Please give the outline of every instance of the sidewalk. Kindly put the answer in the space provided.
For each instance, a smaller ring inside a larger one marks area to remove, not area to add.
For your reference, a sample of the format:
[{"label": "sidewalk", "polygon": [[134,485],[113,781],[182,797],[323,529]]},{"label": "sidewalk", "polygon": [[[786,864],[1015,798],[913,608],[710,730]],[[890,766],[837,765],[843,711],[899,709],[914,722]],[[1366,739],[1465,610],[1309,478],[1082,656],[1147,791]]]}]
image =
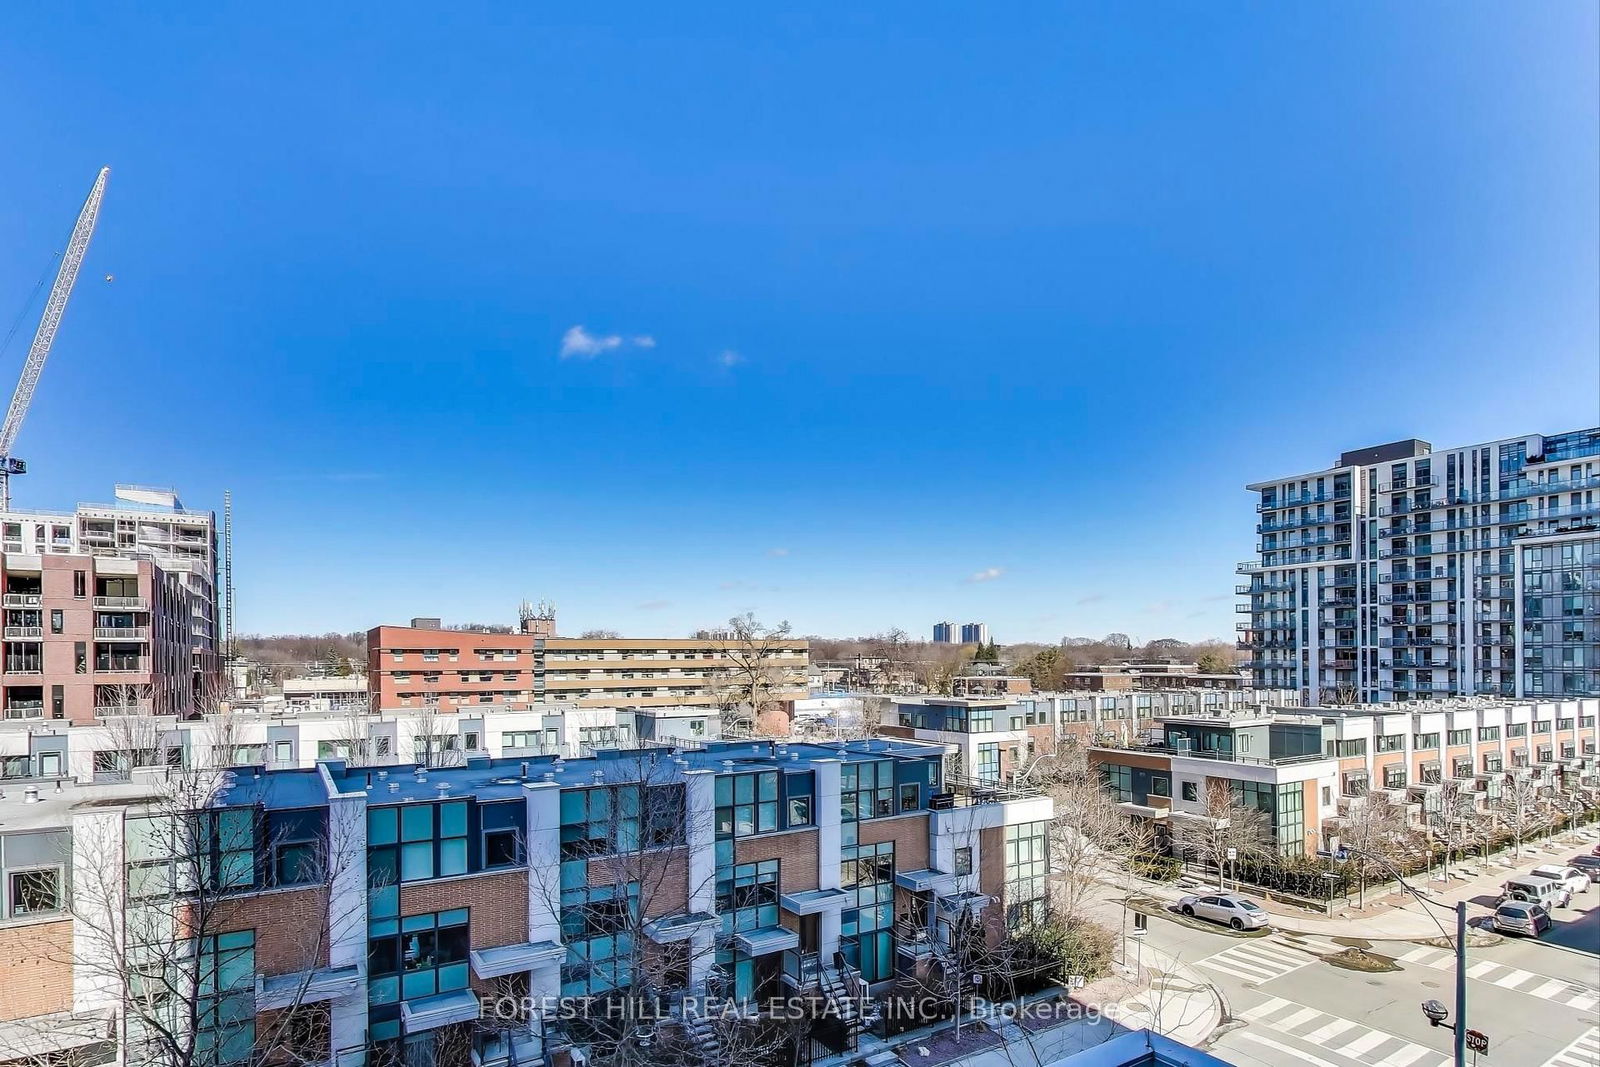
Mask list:
[{"label": "sidewalk", "polygon": [[[1174,957],[1130,937],[1124,940],[1125,960],[1135,962],[1139,972],[1135,981],[1141,988],[1110,1003],[1095,1003],[1102,1013],[1122,1027],[1131,1030],[1149,1029],[1161,1035],[1191,1046],[1201,1045],[1225,1018],[1226,1006],[1221,994],[1207,979]],[[1094,1003],[1092,998],[1074,994],[1073,999],[1086,1004]],[[1128,966],[1124,973],[1131,973],[1135,968]]]},{"label": "sidewalk", "polygon": [[[1357,911],[1352,900],[1334,903],[1338,913],[1332,918],[1276,901],[1251,889],[1245,892],[1272,914],[1272,926],[1277,930],[1309,935],[1359,937],[1375,940],[1420,940],[1442,936],[1441,925],[1454,936],[1449,917],[1437,908],[1425,906],[1403,890],[1391,886],[1380,889],[1381,897],[1369,890],[1367,910]],[[1469,918],[1491,913],[1504,881],[1512,874],[1536,865],[1563,861],[1578,853],[1588,851],[1600,837],[1592,828],[1579,831],[1557,835],[1554,843],[1523,844],[1520,859],[1510,850],[1490,856],[1487,872],[1478,858],[1453,865],[1449,883],[1422,873],[1406,881],[1430,900],[1451,907],[1461,900],[1469,901]],[[1143,882],[1141,892],[1170,904],[1187,895],[1207,892],[1207,888],[1183,888],[1165,883]]]}]

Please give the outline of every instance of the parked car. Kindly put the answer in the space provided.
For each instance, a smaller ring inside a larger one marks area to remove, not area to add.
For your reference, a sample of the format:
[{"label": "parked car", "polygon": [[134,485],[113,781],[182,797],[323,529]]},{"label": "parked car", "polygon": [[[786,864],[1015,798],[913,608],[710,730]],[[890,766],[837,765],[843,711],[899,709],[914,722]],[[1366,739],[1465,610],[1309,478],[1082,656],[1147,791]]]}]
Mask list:
[{"label": "parked car", "polygon": [[1570,904],[1571,893],[1564,883],[1553,879],[1530,875],[1512,877],[1503,884],[1503,893],[1498,903],[1516,901],[1540,904],[1547,912]]},{"label": "parked car", "polygon": [[1235,894],[1188,895],[1179,901],[1179,907],[1183,914],[1229,925],[1235,930],[1258,929],[1268,926],[1269,914],[1253,901]]},{"label": "parked car", "polygon": [[1592,882],[1600,882],[1600,856],[1578,856],[1569,861],[1572,866],[1587,874]]},{"label": "parked car", "polygon": [[1574,867],[1565,865],[1552,864],[1536,866],[1529,874],[1559,882],[1565,886],[1571,894],[1585,893],[1589,891],[1590,879],[1586,874]]},{"label": "parked car", "polygon": [[1501,932],[1537,936],[1551,927],[1552,923],[1548,912],[1540,905],[1528,902],[1514,901],[1498,905],[1492,920],[1494,931]]}]

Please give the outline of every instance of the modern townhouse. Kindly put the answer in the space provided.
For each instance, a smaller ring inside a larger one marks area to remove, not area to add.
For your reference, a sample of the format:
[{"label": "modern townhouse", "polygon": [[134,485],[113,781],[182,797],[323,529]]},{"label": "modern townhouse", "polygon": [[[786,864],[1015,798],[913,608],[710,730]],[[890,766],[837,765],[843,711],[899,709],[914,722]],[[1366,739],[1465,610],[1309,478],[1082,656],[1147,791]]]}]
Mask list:
[{"label": "modern townhouse", "polygon": [[282,714],[232,710],[195,717],[106,715],[90,725],[61,722],[0,724],[0,788],[15,781],[64,779],[104,783],[127,782],[137,769],[150,767],[209,768],[259,766],[274,770],[313,767],[318,760],[339,758],[366,766],[457,766],[473,758],[584,757],[602,749],[638,744],[692,746],[720,738],[720,719],[702,708],[661,707],[640,709],[582,708],[569,704],[550,704],[534,708],[478,707],[448,716],[419,709],[409,713],[371,713],[364,705],[324,711],[296,710]]},{"label": "modern townhouse", "polygon": [[1439,451],[1416,439],[1343,453],[1333,468],[1251,483],[1259,516],[1257,557],[1242,564],[1240,642],[1258,684],[1299,689],[1304,703],[1393,702],[1457,695],[1554,699],[1600,693],[1600,427],[1549,435],[1532,434]]},{"label": "modern townhouse", "polygon": [[906,696],[894,698],[892,716],[879,729],[887,736],[902,736],[955,747],[962,773],[978,781],[1011,782],[1028,768],[1035,756],[1054,752],[1063,739],[1070,738],[1081,746],[1111,740],[1130,742],[1152,729],[1159,718],[1186,713],[1215,715],[1246,708],[1291,707],[1298,701],[1296,692],[1220,689],[1147,691],[1039,693],[1013,697],[973,697]]},{"label": "modern townhouse", "polygon": [[1236,800],[1266,812],[1280,853],[1293,856],[1336,848],[1355,801],[1383,792],[1423,827],[1440,812],[1444,792],[1456,793],[1473,811],[1491,817],[1510,780],[1538,780],[1549,801],[1569,809],[1600,807],[1600,729],[1595,725],[1600,699],[1524,703],[1463,699],[1365,708],[1313,708],[1160,718],[1158,731],[1140,743],[1096,746],[1088,754],[1127,811],[1169,829],[1185,820],[1208,818],[1208,793],[1216,785],[1226,786]]},{"label": "modern townhouse", "polygon": [[[79,1062],[146,1062],[153,1043],[179,1041],[198,1063],[284,1062],[572,1065],[599,1041],[672,1039],[714,1051],[725,1036],[691,1010],[686,995],[761,1004],[771,995],[804,994],[817,1014],[795,1038],[820,1050],[846,1050],[874,1017],[871,1000],[937,967],[963,928],[994,936],[1044,901],[1049,798],[991,787],[975,791],[946,777],[947,748],[909,739],[829,743],[711,742],[700,748],[607,749],[590,758],[471,759],[452,769],[358,767],[333,759],[301,771],[243,767],[201,777],[166,768],[142,768],[121,784],[48,783],[8,789],[0,803],[0,945],[13,995],[0,1002],[0,1059],[80,1049]],[[641,1032],[596,1009],[626,993],[647,993],[671,1009]],[[148,994],[156,978],[192,992],[199,1010],[191,1016]]]}]

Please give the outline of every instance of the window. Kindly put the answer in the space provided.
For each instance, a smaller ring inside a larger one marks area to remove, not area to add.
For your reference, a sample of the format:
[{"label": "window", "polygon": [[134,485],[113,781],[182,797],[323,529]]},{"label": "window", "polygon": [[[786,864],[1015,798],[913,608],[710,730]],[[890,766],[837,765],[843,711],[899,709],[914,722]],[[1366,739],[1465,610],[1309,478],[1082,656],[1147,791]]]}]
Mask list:
[{"label": "window", "polygon": [[464,909],[377,920],[370,923],[368,949],[369,1003],[376,1007],[468,988],[469,912]]},{"label": "window", "polygon": [[61,911],[61,870],[57,867],[49,867],[11,873],[9,880],[9,914],[11,918]]},{"label": "window", "polygon": [[372,888],[382,891],[391,889],[398,883],[419,881],[467,873],[467,801],[456,800],[374,808],[368,809],[368,867]]},{"label": "window", "polygon": [[1118,801],[1124,803],[1133,803],[1133,767],[1111,764],[1103,764],[1101,770],[1109,791],[1113,793]]},{"label": "window", "polygon": [[1170,778],[1165,775],[1152,775],[1150,779],[1149,795],[1163,797],[1170,797]]},{"label": "window", "polygon": [[1198,798],[1198,783],[1194,781],[1182,781],[1181,788],[1182,799],[1187,802],[1197,802]]},{"label": "window", "polygon": [[779,926],[778,907],[779,861],[772,859],[718,869],[716,884],[717,905],[724,935]]},{"label": "window", "polygon": [[981,743],[976,746],[974,777],[981,781],[994,782],[1000,782],[1000,747],[998,743]]},{"label": "window", "polygon": [[1471,742],[1471,729],[1448,730],[1447,741],[1447,745],[1454,746],[1469,745]]},{"label": "window", "polygon": [[787,807],[787,826],[792,828],[813,825],[813,801],[814,775],[810,771],[802,774],[786,774],[783,780],[784,793]]},{"label": "window", "polygon": [[1478,740],[1482,742],[1499,740],[1501,736],[1501,728],[1498,726],[1483,726],[1478,729]]},{"label": "window", "polygon": [[1342,740],[1337,743],[1337,753],[1339,757],[1365,756],[1367,749],[1365,737],[1356,739]]},{"label": "window", "polygon": [[1008,926],[1036,921],[1042,917],[1046,901],[1046,880],[1048,873],[1048,850],[1046,846],[1047,822],[1039,821],[1006,826],[1005,847],[1005,900]]},{"label": "window", "polygon": [[1403,751],[1404,743],[1404,734],[1394,734],[1392,735],[1380,735],[1377,739],[1376,751],[1381,752]]},{"label": "window", "polygon": [[293,758],[292,742],[284,740],[275,742],[273,748],[273,758],[275,762],[284,763],[292,762]]},{"label": "window", "polygon": [[704,719],[692,719],[688,721],[688,731],[691,736],[699,737],[705,734],[706,723]]},{"label": "window", "polygon": [[1420,750],[1431,750],[1439,748],[1439,732],[1415,733],[1413,739],[1413,748]]},{"label": "window", "polygon": [[957,847],[954,851],[954,874],[959,876],[972,874],[972,868],[973,850],[971,846]]},{"label": "window", "polygon": [[523,862],[522,850],[524,806],[520,800],[479,805],[482,840],[482,869],[487,870],[516,866]]},{"label": "window", "polygon": [[1561,731],[1571,731],[1574,727],[1574,719],[1570,717],[1565,717],[1557,719],[1557,729]]},{"label": "window", "polygon": [[1551,720],[1535,720],[1532,725],[1534,734],[1547,734],[1551,732],[1552,725]]},{"label": "window", "polygon": [[64,619],[62,610],[58,609],[52,609],[49,614],[50,628],[50,633],[58,635],[64,633]]},{"label": "window", "polygon": [[74,673],[81,675],[87,673],[87,647],[86,642],[74,642]]},{"label": "window", "polygon": [[1457,757],[1452,760],[1452,777],[1459,779],[1470,777],[1472,776],[1472,766],[1470,758],[1462,757]]},{"label": "window", "polygon": [[464,734],[464,746],[466,750],[471,751],[479,750],[480,746],[480,733],[477,731],[466,731]]},{"label": "window", "polygon": [[51,689],[51,709],[52,719],[64,719],[64,688],[62,684],[52,684]]},{"label": "window", "polygon": [[714,825],[717,837],[741,837],[778,830],[778,771],[752,773],[720,776],[716,779]]},{"label": "window", "polygon": [[1499,773],[1502,769],[1502,755],[1498,752],[1485,752],[1482,758],[1485,773]]},{"label": "window", "polygon": [[846,822],[892,814],[895,800],[894,777],[894,762],[887,760],[848,763],[841,770],[841,818]]},{"label": "window", "polygon": [[841,886],[851,898],[850,903],[841,913],[841,934],[840,949],[849,964],[859,970],[866,981],[873,982],[893,977],[894,841],[845,847],[841,849]]},{"label": "window", "polygon": [[73,582],[73,595],[75,599],[85,599],[86,595],[86,572],[82,570],[75,570]]},{"label": "window", "polygon": [[1506,726],[1506,736],[1509,738],[1522,738],[1527,736],[1528,732],[1528,723],[1513,723]]},{"label": "window", "polygon": [[1394,789],[1403,788],[1406,784],[1406,769],[1404,765],[1394,764],[1384,768],[1384,789]]},{"label": "window", "polygon": [[197,1065],[225,1065],[249,1063],[255,1042],[255,931],[248,930],[201,938],[195,1002],[198,1011],[192,1058]]},{"label": "window", "polygon": [[263,838],[267,847],[267,867],[271,884],[281,886],[313,883],[321,879],[325,873],[321,844],[325,837],[326,826],[324,812],[320,809],[279,810],[267,813]]}]

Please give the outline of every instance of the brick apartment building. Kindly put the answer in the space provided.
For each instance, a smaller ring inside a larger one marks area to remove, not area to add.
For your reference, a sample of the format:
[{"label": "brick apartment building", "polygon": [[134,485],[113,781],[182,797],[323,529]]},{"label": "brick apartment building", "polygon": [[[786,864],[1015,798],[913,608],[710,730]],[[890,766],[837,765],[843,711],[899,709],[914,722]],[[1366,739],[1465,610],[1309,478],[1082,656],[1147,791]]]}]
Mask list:
[{"label": "brick apartment building", "polygon": [[[434,705],[441,711],[459,711],[481,705],[569,702],[581,707],[647,708],[672,706],[713,707],[718,703],[726,678],[736,667],[724,641],[694,638],[566,638],[554,636],[553,619],[534,619],[533,632],[487,633],[445,629],[429,626],[378,626],[368,632],[368,688],[374,707],[385,711]],[[764,662],[769,695],[774,704],[805,697],[807,692],[808,643],[796,637],[771,648]]]},{"label": "brick apartment building", "polygon": [[219,694],[220,676],[216,639],[214,519],[212,513],[184,509],[170,492],[118,486],[116,504],[82,504],[71,514],[12,511],[0,515],[0,607],[4,617],[3,653],[0,657],[0,715],[7,721],[45,720],[88,724],[113,711],[186,716],[211,705]]},{"label": "brick apartment building", "polygon": [[[856,998],[882,996],[898,979],[937,967],[967,917],[991,937],[1045,897],[1047,797],[948,780],[945,747],[905,739],[830,743],[714,742],[697,749],[612,750],[589,759],[470,760],[465,767],[420,772],[353,767],[338,759],[297,771],[239,769],[219,779],[200,818],[197,890],[173,897],[175,855],[156,844],[167,812],[149,799],[166,787],[155,769],[117,787],[68,784],[17,799],[0,832],[0,950],[6,950],[13,994],[0,1003],[0,1059],[13,1058],[19,1038],[37,1053],[77,1048],[84,1062],[109,1062],[126,1033],[126,1062],[139,1062],[139,1038],[151,1028],[123,980],[96,966],[100,931],[125,927],[130,956],[174,950],[139,932],[171,931],[175,911],[200,924],[170,958],[199,969],[198,1063],[325,1062],[339,1063],[568,1064],[605,1024],[546,1015],[539,997],[608,997],[637,986],[747,1000],[805,992],[820,1009],[806,1040],[844,1050],[873,1019]],[[711,1054],[720,1038],[704,1023],[682,1014],[662,1023],[662,1033]],[[98,922],[93,885],[128,885],[125,922]]]},{"label": "brick apartment building", "polygon": [[1280,853],[1301,856],[1337,846],[1342,823],[1362,797],[1383,793],[1421,827],[1442,812],[1447,780],[1468,810],[1451,814],[1493,822],[1497,802],[1514,779],[1537,781],[1552,801],[1600,806],[1600,698],[1554,702],[1510,703],[1470,700],[1412,703],[1384,708],[1309,708],[1293,712],[1163,716],[1158,736],[1149,742],[1090,748],[1089,755],[1127,810],[1168,828],[1187,819],[1205,818],[1207,791],[1216,783],[1267,814]]}]

